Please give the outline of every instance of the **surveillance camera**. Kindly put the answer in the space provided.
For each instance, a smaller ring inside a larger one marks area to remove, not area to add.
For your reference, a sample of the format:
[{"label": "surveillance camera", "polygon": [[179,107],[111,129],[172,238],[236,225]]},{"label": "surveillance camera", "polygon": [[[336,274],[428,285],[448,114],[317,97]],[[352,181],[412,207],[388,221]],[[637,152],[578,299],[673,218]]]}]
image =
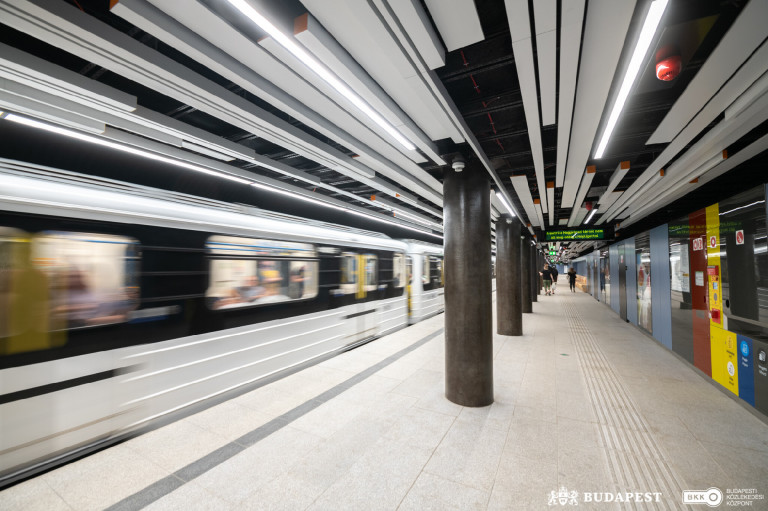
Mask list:
[{"label": "surveillance camera", "polygon": [[462,160],[455,160],[452,164],[452,168],[457,172],[461,172],[464,168],[466,163]]}]

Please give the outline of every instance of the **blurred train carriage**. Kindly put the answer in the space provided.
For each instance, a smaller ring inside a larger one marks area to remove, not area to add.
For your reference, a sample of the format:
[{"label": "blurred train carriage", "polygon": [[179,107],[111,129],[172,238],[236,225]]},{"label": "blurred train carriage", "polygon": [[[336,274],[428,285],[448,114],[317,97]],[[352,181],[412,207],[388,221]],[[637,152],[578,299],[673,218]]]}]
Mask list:
[{"label": "blurred train carriage", "polygon": [[194,411],[442,311],[443,307],[442,248],[424,243],[393,240],[381,234],[337,226],[69,172],[3,161],[0,233],[0,487],[41,470]]}]

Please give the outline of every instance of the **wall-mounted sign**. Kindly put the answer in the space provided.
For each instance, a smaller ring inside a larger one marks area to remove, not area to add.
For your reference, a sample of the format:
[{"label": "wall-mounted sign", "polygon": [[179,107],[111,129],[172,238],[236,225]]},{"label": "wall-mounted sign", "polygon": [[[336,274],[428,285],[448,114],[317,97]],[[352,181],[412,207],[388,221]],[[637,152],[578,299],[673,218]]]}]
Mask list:
[{"label": "wall-mounted sign", "polygon": [[735,239],[736,237],[736,244],[739,245],[743,245],[744,243],[744,231],[742,230],[738,230],[737,229]]},{"label": "wall-mounted sign", "polygon": [[546,241],[571,241],[598,240],[607,239],[612,237],[612,233],[608,233],[606,229],[602,228],[594,228],[590,229],[576,229],[552,231],[546,231]]}]

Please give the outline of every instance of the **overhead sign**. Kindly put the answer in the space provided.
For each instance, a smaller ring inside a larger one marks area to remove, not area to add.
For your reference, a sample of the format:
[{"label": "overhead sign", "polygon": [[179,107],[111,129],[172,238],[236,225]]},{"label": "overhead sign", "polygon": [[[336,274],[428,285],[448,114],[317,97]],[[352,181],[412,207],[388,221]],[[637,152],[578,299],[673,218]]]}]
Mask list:
[{"label": "overhead sign", "polygon": [[600,240],[609,238],[604,228],[594,228],[590,229],[576,229],[552,231],[546,231],[546,241],[572,241],[595,240]]}]

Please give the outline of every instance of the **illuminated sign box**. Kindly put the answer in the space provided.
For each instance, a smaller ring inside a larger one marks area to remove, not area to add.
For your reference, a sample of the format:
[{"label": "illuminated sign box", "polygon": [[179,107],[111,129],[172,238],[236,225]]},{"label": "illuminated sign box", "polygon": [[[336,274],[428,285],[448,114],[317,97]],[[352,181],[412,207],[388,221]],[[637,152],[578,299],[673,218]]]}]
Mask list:
[{"label": "illuminated sign box", "polygon": [[576,229],[553,231],[546,231],[546,241],[572,241],[595,240],[600,240],[609,238],[604,228],[595,228],[591,229]]}]

